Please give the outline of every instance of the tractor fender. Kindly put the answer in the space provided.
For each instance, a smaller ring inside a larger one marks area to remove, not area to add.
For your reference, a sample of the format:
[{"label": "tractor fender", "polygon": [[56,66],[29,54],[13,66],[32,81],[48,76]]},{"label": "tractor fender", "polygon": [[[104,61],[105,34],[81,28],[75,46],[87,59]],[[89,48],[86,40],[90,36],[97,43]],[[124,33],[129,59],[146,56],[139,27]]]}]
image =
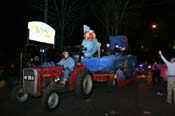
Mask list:
[{"label": "tractor fender", "polygon": [[80,64],[78,65],[77,65],[71,73],[70,76],[70,84],[69,82],[70,86],[70,89],[73,90],[74,89],[75,79],[76,76],[79,71],[83,69],[87,69],[84,65]]}]

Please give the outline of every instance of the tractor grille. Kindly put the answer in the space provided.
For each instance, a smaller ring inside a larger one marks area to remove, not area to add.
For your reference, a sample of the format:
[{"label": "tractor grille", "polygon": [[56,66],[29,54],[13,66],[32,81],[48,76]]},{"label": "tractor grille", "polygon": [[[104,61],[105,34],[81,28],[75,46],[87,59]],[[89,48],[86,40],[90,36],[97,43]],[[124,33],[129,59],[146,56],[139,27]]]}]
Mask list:
[{"label": "tractor grille", "polygon": [[37,83],[38,79],[37,81],[38,74],[37,71],[33,68],[24,68],[23,71],[23,86],[24,92],[32,95],[36,95],[37,93]]}]

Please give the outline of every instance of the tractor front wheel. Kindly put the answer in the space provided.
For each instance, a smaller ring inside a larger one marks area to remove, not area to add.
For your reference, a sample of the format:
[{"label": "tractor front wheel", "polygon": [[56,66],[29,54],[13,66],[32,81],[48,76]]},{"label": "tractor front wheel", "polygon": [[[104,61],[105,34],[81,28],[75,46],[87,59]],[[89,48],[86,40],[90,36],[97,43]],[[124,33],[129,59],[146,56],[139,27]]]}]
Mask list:
[{"label": "tractor front wheel", "polygon": [[42,98],[41,103],[41,104],[44,109],[44,110],[49,111],[54,111],[58,106],[60,102],[60,97],[58,91],[54,89],[49,89],[45,90],[45,91]]},{"label": "tractor front wheel", "polygon": [[23,103],[27,101],[29,97],[30,96],[26,93],[23,93],[23,89],[21,85],[18,85],[14,87],[11,94],[11,98],[13,102],[19,103]]}]

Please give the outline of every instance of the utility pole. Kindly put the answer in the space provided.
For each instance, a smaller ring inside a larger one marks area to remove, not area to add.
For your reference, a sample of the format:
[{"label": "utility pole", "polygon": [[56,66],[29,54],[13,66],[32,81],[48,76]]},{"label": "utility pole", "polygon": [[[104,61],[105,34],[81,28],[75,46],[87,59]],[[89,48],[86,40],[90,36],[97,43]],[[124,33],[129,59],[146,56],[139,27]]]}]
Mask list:
[{"label": "utility pole", "polygon": [[45,0],[45,4],[44,15],[44,22],[47,23],[48,21],[48,0]]}]

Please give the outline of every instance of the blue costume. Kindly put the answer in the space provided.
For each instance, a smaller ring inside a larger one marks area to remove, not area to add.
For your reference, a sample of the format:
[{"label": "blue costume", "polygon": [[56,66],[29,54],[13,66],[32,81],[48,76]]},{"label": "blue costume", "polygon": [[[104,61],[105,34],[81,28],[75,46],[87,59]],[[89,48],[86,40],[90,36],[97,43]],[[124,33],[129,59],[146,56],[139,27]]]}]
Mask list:
[{"label": "blue costume", "polygon": [[96,51],[97,53],[98,47],[98,42],[96,38],[95,38],[92,40],[84,39],[82,43],[83,47],[86,48],[86,49],[82,51],[85,57],[90,57],[94,55],[95,53]]},{"label": "blue costume", "polygon": [[63,80],[67,81],[69,79],[69,75],[71,72],[71,70],[72,72],[75,65],[75,63],[72,57],[66,57],[68,58],[63,58],[56,64],[63,66]]},{"label": "blue costume", "polygon": [[97,52],[99,47],[99,43],[96,37],[96,35],[94,31],[90,29],[91,28],[86,25],[83,25],[84,31],[84,38],[81,44],[84,48],[85,48],[82,52],[85,58],[86,57],[91,57]]}]

